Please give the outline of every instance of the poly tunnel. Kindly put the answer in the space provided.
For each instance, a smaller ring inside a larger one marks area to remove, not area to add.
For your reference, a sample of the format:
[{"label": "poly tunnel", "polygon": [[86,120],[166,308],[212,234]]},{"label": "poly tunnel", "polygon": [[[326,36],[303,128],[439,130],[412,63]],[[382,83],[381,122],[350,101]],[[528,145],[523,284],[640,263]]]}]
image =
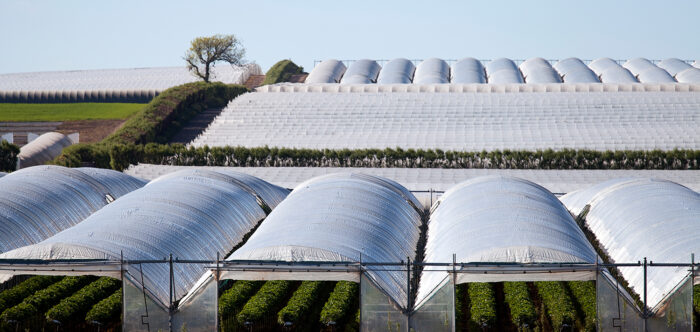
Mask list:
[{"label": "poly tunnel", "polygon": [[[150,330],[168,329],[168,308],[190,290],[207,268],[203,260],[212,261],[230,252],[265,217],[267,208],[274,208],[273,202],[281,201],[288,190],[268,184],[259,179],[228,171],[182,170],[126,195],[92,215],[83,222],[40,243],[1,254],[0,259],[22,259],[67,260],[104,259],[125,261],[124,284],[124,330],[141,330],[145,328],[140,317],[144,314],[149,316]],[[204,326],[216,325],[215,286],[214,291],[207,294],[215,296],[206,300],[215,305],[190,313],[198,322],[182,322],[193,328],[200,323]],[[46,274],[97,274],[120,277],[120,270],[98,272],[46,272]],[[163,260],[169,256],[194,262],[170,264]],[[267,192],[254,192],[251,187],[267,187]],[[152,260],[157,262],[138,262]]]},{"label": "poly tunnel", "polygon": [[[645,179],[629,179],[617,181],[610,181],[605,185],[598,185],[592,190],[582,190],[565,195],[561,199],[572,212],[580,211],[580,218],[585,218],[586,227],[592,232],[611,261],[618,263],[640,262],[645,257],[651,262],[666,263],[691,263],[691,253],[700,252],[700,245],[697,240],[700,233],[700,195],[684,186],[665,180]],[[636,266],[624,266],[618,267],[620,274],[629,284],[630,289],[642,298],[646,298],[646,308],[641,309],[654,316],[647,318],[647,324],[672,324],[677,328],[683,329],[690,326],[692,312],[692,278],[689,274],[689,266],[651,266],[647,268]],[[673,316],[674,322],[668,321]]]},{"label": "poly tunnel", "polygon": [[0,178],[0,253],[21,247],[37,243],[79,223],[96,211],[122,196],[143,186],[146,182],[116,171],[91,168],[66,168],[58,166],[36,166],[16,171]]},{"label": "poly tunnel", "polygon": [[[593,265],[597,262],[597,254],[563,204],[549,191],[538,185],[523,179],[499,176],[476,177],[450,188],[433,206],[429,222],[424,262],[428,264],[452,262],[463,263],[502,264],[492,270],[471,271],[469,267],[456,267],[452,279],[445,267],[424,267],[421,277],[412,321],[417,330],[433,330],[439,317],[452,316],[454,311],[452,294],[455,284],[473,282],[568,280],[594,280],[596,275]],[[530,264],[535,263],[562,263],[581,264],[580,269],[532,268],[519,264]]]},{"label": "poly tunnel", "polygon": [[43,134],[22,147],[18,156],[18,169],[44,164],[60,155],[63,149],[75,143],[69,136],[56,132],[49,132],[44,134]]},{"label": "poly tunnel", "polygon": [[588,65],[600,78],[601,82],[606,83],[638,83],[637,78],[628,70],[620,65],[615,61],[609,58],[600,58],[595,60]]},{"label": "poly tunnel", "polygon": [[378,76],[377,83],[380,84],[408,84],[412,83],[416,67],[411,61],[403,58],[397,58],[386,63],[383,67]]},{"label": "poly tunnel", "polygon": [[414,78],[413,80],[414,84],[443,84],[450,83],[450,67],[444,60],[436,58],[428,58],[421,62],[416,68]]},{"label": "poly tunnel", "polygon": [[[269,216],[242,247],[234,252],[227,260],[234,262],[256,261],[287,262],[349,262],[366,264],[364,274],[359,270],[342,272],[326,271],[306,272],[289,268],[248,271],[237,269],[224,271],[220,279],[249,280],[340,280],[359,281],[361,290],[362,324],[382,324],[386,326],[387,322],[379,323],[381,316],[379,312],[391,311],[397,313],[398,318],[408,306],[408,284],[406,272],[384,266],[366,265],[367,263],[396,263],[415,258],[421,220],[421,204],[407,189],[389,179],[363,174],[337,173],[314,178],[298,185],[290,194]],[[378,303],[367,303],[378,298],[384,298],[380,302],[385,307],[373,314],[374,309]],[[395,304],[387,306],[390,301]]]},{"label": "poly tunnel", "polygon": [[482,83],[486,83],[485,69],[484,68],[480,61],[474,58],[463,58],[454,64],[451,69],[452,77],[451,82],[458,84]]},{"label": "poly tunnel", "polygon": [[561,76],[564,83],[600,83],[600,81],[595,73],[578,58],[569,58],[558,61],[553,67]]},{"label": "poly tunnel", "polygon": [[541,83],[560,83],[562,82],[561,78],[548,61],[542,58],[531,58],[520,64],[519,68],[523,76],[526,83],[536,84]]},{"label": "poly tunnel", "polygon": [[521,72],[512,60],[504,58],[501,58],[490,61],[486,66],[487,79],[489,84],[518,83],[524,83]]},{"label": "poly tunnel", "polygon": [[671,76],[675,77],[679,73],[687,69],[692,67],[690,64],[682,60],[675,58],[669,58],[661,61],[657,64],[658,67],[663,69],[667,71]]},{"label": "poly tunnel", "polygon": [[306,79],[304,83],[339,83],[346,70],[346,66],[340,61],[334,59],[330,59],[322,62],[317,65],[311,72]]},{"label": "poly tunnel", "polygon": [[351,63],[340,81],[341,84],[368,84],[377,82],[377,77],[382,67],[374,60],[362,59]]},{"label": "poly tunnel", "polygon": [[700,69],[698,68],[691,67],[691,68],[686,69],[678,73],[676,76],[677,81],[681,83],[689,83],[696,84],[700,83]]}]

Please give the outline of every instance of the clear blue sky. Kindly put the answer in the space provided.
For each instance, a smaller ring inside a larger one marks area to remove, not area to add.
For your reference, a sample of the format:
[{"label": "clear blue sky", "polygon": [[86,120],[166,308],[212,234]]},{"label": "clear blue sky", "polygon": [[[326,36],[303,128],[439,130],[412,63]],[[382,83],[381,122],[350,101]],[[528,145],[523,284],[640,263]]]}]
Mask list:
[{"label": "clear blue sky", "polygon": [[434,56],[449,59],[471,56],[484,59],[502,57],[521,59],[537,56],[554,59],[573,56],[588,59],[604,56],[621,59],[641,56],[653,59],[676,57],[684,59],[700,59],[700,1],[567,1],[370,1],[176,1],[128,0],[124,1],[24,0],[0,0],[0,73],[59,70],[139,67],[183,65],[182,56],[193,38],[218,33],[233,33],[241,39],[248,52],[247,58],[256,62],[265,70],[280,59],[289,58],[309,70],[316,59],[356,59],[363,58],[386,59],[397,57],[420,59]]}]

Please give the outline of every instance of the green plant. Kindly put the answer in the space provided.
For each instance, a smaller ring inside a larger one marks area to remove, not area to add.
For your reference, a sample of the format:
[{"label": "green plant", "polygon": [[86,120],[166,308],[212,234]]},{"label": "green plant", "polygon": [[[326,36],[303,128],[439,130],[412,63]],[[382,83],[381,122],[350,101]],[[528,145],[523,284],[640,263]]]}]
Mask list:
[{"label": "green plant", "polygon": [[290,60],[281,60],[274,64],[267,72],[264,80],[262,84],[265,85],[272,84],[289,81],[292,75],[297,74],[301,74],[303,71],[303,67],[298,66]]},{"label": "green plant", "polygon": [[278,323],[284,325],[287,321],[292,323],[297,327],[303,324],[304,322],[313,311],[315,305],[328,294],[329,286],[333,285],[332,283],[319,281],[304,281],[301,284],[293,294],[286,306],[279,311],[278,316]]},{"label": "green plant", "polygon": [[455,315],[456,331],[463,331],[467,329],[467,324],[469,320],[469,301],[467,291],[468,284],[456,284],[455,287]]},{"label": "green plant", "polygon": [[539,294],[546,309],[547,314],[554,330],[559,330],[566,326],[573,327],[576,319],[576,312],[572,300],[566,290],[564,283],[560,281],[551,281],[549,282],[535,282]]},{"label": "green plant", "polygon": [[97,322],[104,324],[118,321],[122,310],[122,299],[123,297],[121,288],[118,288],[113,294],[94,305],[87,313],[85,317],[85,321],[90,322]]},{"label": "green plant", "polygon": [[496,303],[494,290],[492,285],[488,283],[469,283],[468,288],[468,293],[470,305],[470,314],[472,323],[481,328],[486,328],[493,327],[496,321]]},{"label": "green plant", "polygon": [[254,281],[240,280],[235,282],[232,286],[221,295],[219,299],[219,316],[223,318],[236,313],[260,288],[265,283],[261,281]]},{"label": "green plant", "polygon": [[594,281],[572,281],[570,282],[566,282],[573,296],[577,306],[583,314],[584,331],[596,331],[596,287]]},{"label": "green plant", "polygon": [[321,311],[320,318],[320,322],[324,325],[328,325],[333,322],[338,325],[342,325],[349,317],[352,313],[352,310],[358,301],[359,295],[359,284],[347,281],[338,281]]},{"label": "green plant", "polygon": [[79,290],[72,295],[62,300],[46,312],[46,319],[49,321],[56,321],[65,323],[76,317],[80,316],[84,317],[85,313],[91,309],[95,304],[109,296],[116,290],[120,288],[121,282],[116,279],[108,277],[102,277]]},{"label": "green plant", "polygon": [[697,314],[700,314],[700,285],[694,285],[693,288],[693,299],[694,309]]},{"label": "green plant", "polygon": [[137,112],[145,106],[145,104],[133,103],[0,103],[0,122],[15,122],[60,121],[91,120],[96,119],[125,119]]},{"label": "green plant", "polygon": [[0,171],[9,172],[16,170],[18,156],[20,151],[19,147],[4,140],[0,140]]},{"label": "green plant", "polygon": [[7,290],[0,292],[0,314],[7,309],[20,303],[27,297],[33,294],[39,290],[43,289],[61,280],[61,277],[55,276],[34,276]]},{"label": "green plant", "polygon": [[66,277],[44,289],[38,291],[26,298],[20,303],[12,307],[5,310],[0,316],[0,320],[5,321],[21,321],[33,316],[40,314],[71,294],[84,286],[94,280],[94,277],[88,276],[79,276],[77,277]]},{"label": "green plant", "polygon": [[273,281],[267,281],[254,296],[250,298],[248,302],[243,307],[237,316],[237,320],[242,323],[247,322],[258,322],[267,317],[273,315],[284,305],[284,301],[293,290],[297,283],[292,281],[277,280]]},{"label": "green plant", "polygon": [[505,282],[503,285],[504,299],[510,311],[512,322],[522,331],[529,331],[534,328],[537,315],[534,304],[530,297],[528,287],[525,282]]}]

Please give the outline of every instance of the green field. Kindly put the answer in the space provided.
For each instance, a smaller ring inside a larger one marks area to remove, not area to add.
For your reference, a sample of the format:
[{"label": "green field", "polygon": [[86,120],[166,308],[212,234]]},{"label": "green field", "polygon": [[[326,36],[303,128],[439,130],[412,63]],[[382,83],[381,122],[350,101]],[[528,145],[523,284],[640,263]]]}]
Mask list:
[{"label": "green field", "polygon": [[30,104],[0,103],[0,122],[19,122],[42,121],[63,121],[84,120],[107,119],[125,119],[144,107],[145,104],[125,103],[73,103],[51,104]]}]

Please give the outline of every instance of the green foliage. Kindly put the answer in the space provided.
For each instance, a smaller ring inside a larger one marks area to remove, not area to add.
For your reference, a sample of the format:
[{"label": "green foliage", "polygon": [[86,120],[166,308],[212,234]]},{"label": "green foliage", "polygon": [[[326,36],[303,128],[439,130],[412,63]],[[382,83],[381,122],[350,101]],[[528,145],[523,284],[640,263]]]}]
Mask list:
[{"label": "green foliage", "polygon": [[693,288],[693,299],[694,309],[697,314],[700,314],[700,285],[694,285]]},{"label": "green foliage", "polygon": [[298,66],[290,60],[281,60],[274,64],[267,72],[264,80],[262,84],[263,85],[273,84],[283,82],[288,82],[293,74],[299,74],[303,73],[303,67]]},{"label": "green foliage", "polygon": [[131,103],[60,103],[56,104],[20,103],[0,103],[0,122],[7,122],[55,121],[69,121],[82,120],[105,119],[125,119],[143,108],[145,104]]},{"label": "green foliage", "polygon": [[303,324],[312,313],[314,308],[319,301],[328,294],[329,286],[333,285],[332,283],[319,281],[304,281],[294,293],[286,305],[278,314],[278,323],[283,325],[287,322],[291,322],[297,327]]},{"label": "green foliage", "polygon": [[79,276],[77,277],[66,277],[44,289],[38,291],[26,298],[20,303],[12,307],[5,310],[0,316],[0,320],[5,321],[13,320],[16,321],[21,321],[28,318],[42,313],[63,299],[84,286],[94,280],[94,277],[88,276]]},{"label": "green foliage", "polygon": [[49,321],[56,321],[65,323],[79,316],[84,317],[83,315],[93,307],[93,305],[111,295],[116,290],[120,288],[121,282],[116,279],[108,277],[102,277],[79,290],[72,295],[64,299],[59,303],[46,312],[46,319]]},{"label": "green foliage", "polygon": [[[530,297],[528,287],[525,282],[504,282],[504,299],[510,311],[512,322],[521,330],[531,330],[534,328],[537,315],[534,304]],[[595,297],[593,303],[595,306]]]},{"label": "green foliage", "polygon": [[496,321],[496,303],[494,290],[491,284],[487,283],[469,283],[468,288],[468,292],[470,307],[471,322],[477,326],[483,328],[493,327]]},{"label": "green foliage", "polygon": [[6,141],[7,140],[0,140],[0,171],[6,172],[10,172],[16,169],[18,155],[20,151],[19,147]]},{"label": "green foliage", "polygon": [[359,284],[347,281],[338,281],[325,304],[324,305],[320,315],[320,322],[324,325],[334,322],[338,325],[342,325],[352,314],[352,309],[358,301],[359,297]]},{"label": "green foliage", "polygon": [[290,281],[276,280],[274,281],[267,281],[260,289],[243,307],[237,316],[238,322],[258,322],[262,320],[266,317],[274,315],[284,304],[284,302],[288,296],[294,289],[294,287],[297,283]]},{"label": "green foliage", "polygon": [[191,46],[186,53],[184,59],[186,62],[189,71],[206,82],[210,82],[210,70],[214,63],[221,61],[226,62],[232,65],[238,65],[242,64],[245,53],[245,49],[235,35],[221,35],[217,34],[209,37],[199,37],[192,40]]},{"label": "green foliage", "polygon": [[113,294],[97,303],[88,311],[85,317],[85,321],[90,322],[99,322],[103,324],[119,321],[122,309],[122,289],[118,288]]},{"label": "green foliage", "polygon": [[4,312],[5,310],[22,302],[27,297],[33,294],[37,291],[45,288],[54,283],[58,282],[62,278],[55,276],[33,276],[13,287],[0,293],[0,313]]},{"label": "green foliage", "polygon": [[593,281],[572,281],[566,283],[569,288],[578,308],[579,308],[583,315],[583,331],[596,331],[596,288]]},{"label": "green foliage", "polygon": [[576,312],[571,298],[566,290],[564,283],[560,281],[552,281],[550,282],[535,282],[539,294],[546,309],[547,314],[551,322],[553,330],[559,331],[565,325],[573,327],[576,319]]},{"label": "green foliage", "polygon": [[468,300],[467,291],[468,284],[456,284],[455,287],[455,315],[456,331],[463,331],[467,329],[467,323],[469,319],[469,304]]},{"label": "green foliage", "polygon": [[265,283],[261,281],[255,281],[239,280],[234,283],[232,287],[225,291],[219,298],[219,316],[223,318],[236,313],[260,288]]}]

